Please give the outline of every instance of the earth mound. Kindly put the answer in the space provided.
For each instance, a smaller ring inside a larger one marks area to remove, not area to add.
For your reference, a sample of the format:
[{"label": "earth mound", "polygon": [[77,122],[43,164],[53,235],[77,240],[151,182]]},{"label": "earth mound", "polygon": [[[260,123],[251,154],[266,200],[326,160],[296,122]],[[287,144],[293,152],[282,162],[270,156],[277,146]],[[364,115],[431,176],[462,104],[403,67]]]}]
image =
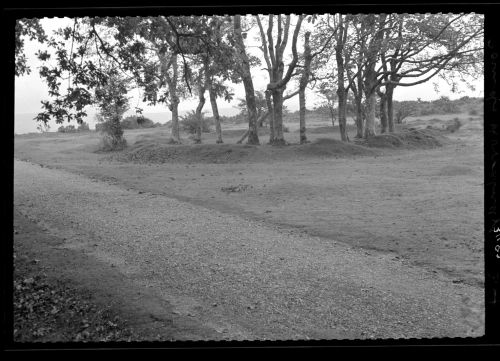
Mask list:
[{"label": "earth mound", "polygon": [[378,151],[351,143],[347,143],[332,139],[321,138],[313,142],[302,145],[294,144],[278,147],[265,144],[259,146],[242,144],[189,144],[171,145],[166,142],[162,143],[157,139],[143,139],[136,142],[123,151],[110,155],[108,159],[126,162],[150,163],[225,163],[282,161],[322,157],[345,157],[377,155]]},{"label": "earth mound", "polygon": [[446,142],[446,138],[438,131],[431,129],[421,129],[421,130],[410,128],[399,133],[383,134],[378,135],[357,141],[358,144],[368,147],[379,148],[410,148],[414,149],[418,148],[422,149],[440,147]]},{"label": "earth mound", "polygon": [[319,138],[314,142],[303,145],[297,145],[297,153],[307,156],[318,157],[325,156],[372,156],[378,154],[377,152],[372,149],[367,148],[361,145],[357,145],[350,142],[349,143],[327,138]]}]

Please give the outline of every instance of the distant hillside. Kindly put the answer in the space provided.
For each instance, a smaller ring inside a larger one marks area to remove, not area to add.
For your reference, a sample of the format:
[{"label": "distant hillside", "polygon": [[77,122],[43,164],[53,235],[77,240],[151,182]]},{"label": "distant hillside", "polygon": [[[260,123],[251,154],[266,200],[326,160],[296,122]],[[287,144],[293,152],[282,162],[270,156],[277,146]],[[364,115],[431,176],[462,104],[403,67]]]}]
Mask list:
[{"label": "distant hillside", "polygon": [[[483,114],[483,98],[473,98],[465,96],[459,99],[451,100],[445,97],[432,101],[394,101],[395,113],[400,109],[404,108],[411,110],[411,115],[418,116],[460,113]],[[22,134],[34,132],[38,134],[37,123],[34,119],[37,113],[17,113],[15,116],[14,130],[16,134]],[[233,123],[239,123],[246,122],[246,118],[239,116],[239,109],[230,107],[221,107],[219,110],[220,115],[226,118],[226,121]],[[171,113],[167,111],[163,112],[144,112],[143,115],[156,123],[165,124],[171,120]],[[329,110],[319,108],[307,111],[319,119],[329,120]],[[89,124],[91,130],[96,128],[95,111],[89,110],[85,122]],[[292,111],[285,115],[285,122],[298,122],[299,116],[297,111]],[[51,120],[49,131],[56,131],[60,125]],[[210,106],[205,106],[204,111],[208,118],[212,115]],[[352,117],[355,115],[352,105],[348,105],[348,115]],[[183,110],[178,113],[181,117],[190,111],[188,110]]]},{"label": "distant hillside", "polygon": [[[37,128],[38,123],[34,119],[38,113],[16,113],[15,115],[14,130],[15,134],[38,133],[40,132]],[[171,114],[168,110],[164,112],[144,112],[143,115],[156,123],[164,124],[171,120]],[[96,120],[95,119],[96,112],[92,110],[88,110],[88,115],[84,120],[90,127],[90,129],[95,129]],[[227,108],[221,107],[218,112],[223,116],[232,116],[238,113],[240,110],[229,107]],[[49,121],[49,131],[55,132],[61,124],[56,124],[55,121]],[[211,108],[206,106],[203,110],[210,116],[212,113]],[[189,111],[187,110],[181,110],[178,115],[183,116]],[[65,123],[61,125],[67,125],[72,123]],[[73,122],[72,124],[76,126]],[[134,114],[129,112],[130,114]]]}]

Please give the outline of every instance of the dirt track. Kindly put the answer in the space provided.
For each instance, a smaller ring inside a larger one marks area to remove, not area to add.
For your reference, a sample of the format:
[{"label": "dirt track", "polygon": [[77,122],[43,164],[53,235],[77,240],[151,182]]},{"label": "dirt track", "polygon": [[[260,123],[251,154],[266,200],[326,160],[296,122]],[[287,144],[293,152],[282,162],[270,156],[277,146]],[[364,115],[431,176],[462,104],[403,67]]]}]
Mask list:
[{"label": "dirt track", "polygon": [[[190,339],[315,339],[429,337],[461,337],[482,335],[484,331],[481,313],[484,290],[478,287],[454,283],[425,269],[402,262],[391,255],[354,249],[340,243],[309,236],[301,232],[245,219],[159,195],[135,192],[59,170],[49,169],[15,160],[15,208],[37,222],[54,235],[65,239],[64,244],[51,247],[71,249],[73,254],[84,254],[114,268],[117,272],[113,277],[105,272],[95,274],[95,289],[100,284],[107,284],[106,292],[115,297],[126,297],[123,288],[149,289],[143,300],[135,301],[158,314],[164,313],[164,319],[174,324],[190,325],[204,332],[191,332]],[[71,259],[61,266],[60,273],[73,271]]]}]

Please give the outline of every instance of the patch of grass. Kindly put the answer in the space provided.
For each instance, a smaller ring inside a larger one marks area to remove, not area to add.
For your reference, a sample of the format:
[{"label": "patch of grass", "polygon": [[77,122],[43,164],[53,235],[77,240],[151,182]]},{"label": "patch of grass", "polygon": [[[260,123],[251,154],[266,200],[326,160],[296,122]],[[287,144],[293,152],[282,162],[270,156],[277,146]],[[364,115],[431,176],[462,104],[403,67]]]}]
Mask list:
[{"label": "patch of grass", "polygon": [[[337,133],[339,132],[339,128],[337,122],[335,126],[328,125],[330,126],[324,126],[307,128],[306,131],[306,135],[307,133],[314,134]],[[356,131],[356,126],[352,124],[347,124],[346,127],[347,131],[351,132]]]},{"label": "patch of grass", "polygon": [[462,125],[458,118],[454,118],[452,123],[447,125],[446,128],[446,130],[453,133],[454,132],[458,130],[461,126]]},{"label": "patch of grass", "polygon": [[441,176],[456,176],[472,174],[473,172],[472,168],[461,166],[450,165],[448,166],[442,167],[436,174],[436,175]]},{"label": "patch of grass", "polygon": [[316,134],[332,133],[335,131],[334,127],[330,126],[324,126],[320,127],[310,128],[306,130],[306,135],[307,133]]}]

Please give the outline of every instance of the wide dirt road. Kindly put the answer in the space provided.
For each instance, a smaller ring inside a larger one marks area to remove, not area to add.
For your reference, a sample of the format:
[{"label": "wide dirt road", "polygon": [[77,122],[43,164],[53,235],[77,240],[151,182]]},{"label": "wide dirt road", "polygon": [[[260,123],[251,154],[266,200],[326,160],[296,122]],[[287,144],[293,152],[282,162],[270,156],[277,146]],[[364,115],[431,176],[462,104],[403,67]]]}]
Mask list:
[{"label": "wide dirt road", "polygon": [[[463,284],[455,284],[445,276],[400,261],[392,255],[353,249],[341,243],[310,236],[303,233],[233,216],[159,195],[135,192],[73,174],[15,160],[15,209],[41,224],[54,234],[65,239],[64,247],[79,251],[114,266],[123,276],[123,283],[149,289],[171,306],[164,310],[179,320],[184,317],[212,331],[192,338],[227,339],[341,339],[345,338],[458,337],[483,335],[484,330],[481,306],[484,295],[484,289]],[[108,276],[103,274],[94,281],[98,284]],[[146,300],[143,307],[151,307]],[[120,281],[113,286],[120,287]]]}]

